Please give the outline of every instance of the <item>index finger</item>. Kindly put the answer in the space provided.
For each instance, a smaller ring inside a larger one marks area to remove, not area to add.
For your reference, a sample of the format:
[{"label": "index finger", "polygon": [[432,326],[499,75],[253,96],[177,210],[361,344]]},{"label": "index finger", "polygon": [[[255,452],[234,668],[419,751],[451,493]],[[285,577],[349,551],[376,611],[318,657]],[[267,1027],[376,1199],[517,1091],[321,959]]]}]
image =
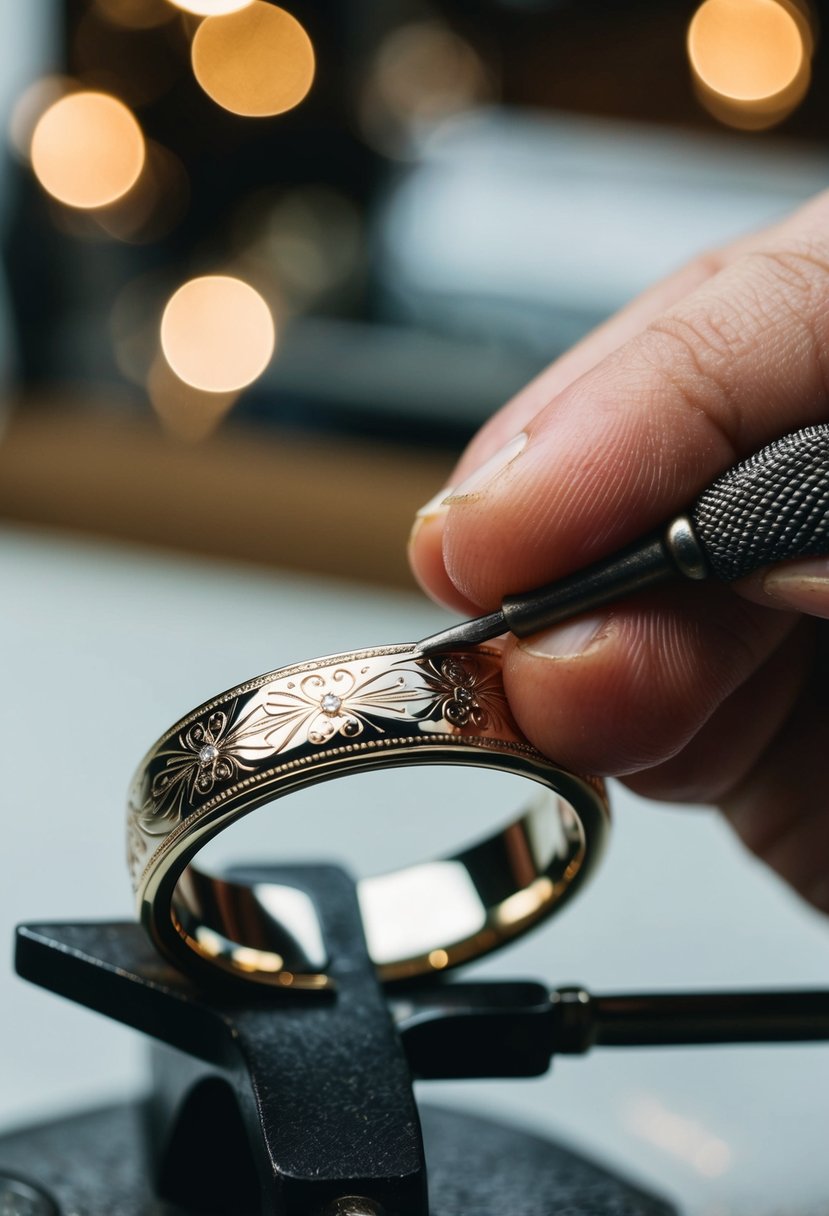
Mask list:
[{"label": "index finger", "polygon": [[547,403],[507,445],[502,454],[453,490],[444,527],[443,556],[448,576],[467,600],[489,610],[507,594],[523,591],[581,567],[636,538],[686,506],[722,469],[784,432],[825,417],[829,364],[826,345],[829,338],[829,196],[822,196],[648,325]]},{"label": "index finger", "polygon": [[[442,525],[442,579],[450,579],[465,603],[488,611],[506,595],[528,590],[603,557],[683,510],[720,471],[781,433],[823,417],[826,409],[829,323],[828,195],[745,249],[722,270],[668,309],[548,402],[499,453],[456,489],[433,532]],[[620,774],[657,766],[682,752],[717,711],[786,641],[796,618],[754,606],[725,587],[683,585],[664,594],[650,593],[506,649],[505,682],[513,712],[528,737],[543,751],[578,769]]]},{"label": "index finger", "polygon": [[[492,416],[474,437],[461,457],[452,477],[452,484],[457,485],[483,464],[526,425],[555,397],[630,339],[643,331],[647,325],[757,243],[759,235],[751,234],[722,248],[705,252],[637,297],[551,364]],[[418,512],[409,542],[409,554],[415,576],[434,598],[461,612],[472,613],[476,608],[451,582],[443,561],[442,543],[446,509],[442,501],[450,491],[446,487]],[[775,229],[766,229],[765,236],[770,237]]]}]

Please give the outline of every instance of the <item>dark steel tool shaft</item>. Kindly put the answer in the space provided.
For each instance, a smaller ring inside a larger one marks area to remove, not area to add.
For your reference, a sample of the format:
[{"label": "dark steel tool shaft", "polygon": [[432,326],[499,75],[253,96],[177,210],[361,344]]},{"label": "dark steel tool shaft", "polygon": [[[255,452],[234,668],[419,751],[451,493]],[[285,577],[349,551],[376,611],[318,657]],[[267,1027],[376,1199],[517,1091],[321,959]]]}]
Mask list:
[{"label": "dark steel tool shaft", "polygon": [[390,997],[390,1007],[414,1075],[420,1079],[495,1076],[536,1076],[545,1073],[556,1055],[581,1055],[596,1047],[653,1047],[829,1041],[829,990],[643,993],[595,996],[579,985],[550,990],[535,981],[494,981],[435,984]]},{"label": "dark steel tool shaft", "polygon": [[798,557],[829,555],[829,424],[821,424],[786,435],[726,472],[702,493],[688,512],[673,519],[655,534],[572,575],[532,591],[504,598],[500,610],[444,630],[417,644],[422,655],[480,643],[508,631],[522,638],[606,603],[610,603],[655,584],[678,577],[699,580],[711,577],[730,583],[772,563]]},{"label": "dark steel tool shaft", "polygon": [[594,1046],[614,1047],[699,1045],[721,1043],[813,1042],[829,1040],[829,994],[826,990],[733,992],[651,993],[616,995],[592,995],[580,987],[563,988],[553,993],[554,1022],[553,1051],[568,1054],[582,1054]]}]

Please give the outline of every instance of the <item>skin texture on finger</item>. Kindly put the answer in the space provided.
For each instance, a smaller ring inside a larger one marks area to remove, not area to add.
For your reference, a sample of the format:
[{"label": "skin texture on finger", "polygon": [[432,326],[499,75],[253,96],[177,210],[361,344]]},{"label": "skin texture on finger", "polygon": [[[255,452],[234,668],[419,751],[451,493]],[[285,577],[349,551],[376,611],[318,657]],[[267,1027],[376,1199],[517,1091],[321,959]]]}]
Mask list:
[{"label": "skin texture on finger", "polygon": [[450,484],[456,485],[519,431],[558,394],[630,339],[640,333],[655,319],[707,282],[721,271],[748,254],[766,249],[772,250],[792,239],[797,240],[803,230],[825,229],[829,195],[821,195],[778,223],[748,234],[719,249],[706,251],[642,293],[546,368],[488,420],[468,445],[450,479]]},{"label": "skin texture on finger", "polygon": [[[725,468],[782,433],[825,417],[829,362],[829,239],[808,229],[784,248],[746,253],[567,388],[528,425],[529,443],[502,474],[451,507],[444,528],[443,553],[448,575],[464,597],[488,611],[506,595],[536,586],[579,568],[642,535],[687,506]],[[826,265],[821,260],[821,240],[826,246]],[[823,204],[829,229],[829,199]]]},{"label": "skin texture on finger", "polygon": [[519,431],[557,395],[631,338],[642,332],[653,320],[695,290],[762,240],[771,239],[777,228],[768,228],[759,233],[750,234],[722,248],[703,253],[639,295],[546,368],[517,394],[484,425],[465,450],[451,478],[451,484],[456,485]]},{"label": "skin texture on finger", "polygon": [[505,686],[510,706],[522,730],[539,749],[566,767],[609,775],[628,774],[662,764],[681,751],[717,709],[762,665],[794,627],[794,618],[756,608],[721,586],[668,588],[614,607],[592,644],[579,655],[552,658],[537,652],[545,644],[542,636],[508,644],[505,661]]},{"label": "skin texture on finger", "polygon": [[[535,579],[516,570],[504,592],[525,590],[599,556],[605,531],[624,542],[671,510],[679,510],[738,454],[743,456],[777,434],[822,416],[825,388],[825,251],[829,196],[822,196],[780,225],[700,260],[633,304],[550,368],[491,420],[470,445],[452,479],[455,483],[528,420],[533,439],[548,432],[541,457],[532,443],[522,463],[548,463],[547,513],[563,517],[569,505],[561,501],[573,468],[578,475],[569,513],[573,516],[585,500],[602,499],[604,462],[641,479],[641,485],[609,484],[607,506],[613,509],[615,499],[641,501],[649,479],[659,478],[659,495],[652,496],[653,512],[631,513],[628,529],[598,528],[591,538],[576,530],[575,544],[558,546],[564,562],[549,564]],[[480,563],[481,545],[467,548],[470,535],[479,540],[485,530],[480,511],[510,512],[506,527],[514,533],[513,518],[521,518],[522,499],[499,502],[496,493],[418,522],[410,547],[412,569],[429,595],[464,613],[495,605],[463,571]],[[800,374],[787,393],[776,389],[790,367]],[[502,531],[495,530],[483,546],[492,553],[500,551]],[[546,521],[534,510],[534,530],[546,535]],[[738,382],[754,361],[755,371],[739,394]],[[702,416],[696,432],[689,424],[695,412]],[[684,478],[675,467],[685,459]],[[789,407],[800,396],[802,410]],[[538,399],[548,403],[537,412]]]},{"label": "skin texture on finger", "polygon": [[692,739],[678,754],[663,763],[626,778],[625,782],[633,791],[646,797],[691,803],[716,803],[746,780],[790,715],[807,685],[814,656],[814,630],[811,622],[802,621],[762,665],[720,705]]},{"label": "skin texture on finger", "polygon": [[[451,477],[451,484],[456,485],[524,427],[550,400],[629,339],[638,334],[655,318],[737,257],[741,247],[741,243],[701,256],[641,295],[554,362],[526,386],[485,424],[467,447]],[[441,507],[441,492],[416,517],[409,541],[409,560],[416,579],[434,600],[463,615],[473,615],[478,607],[454,585],[446,571],[443,554],[443,535],[446,513]]]},{"label": "skin texture on finger", "polygon": [[698,287],[731,260],[734,254],[726,251],[706,253],[640,295],[556,360],[531,381],[484,425],[465,450],[452,477],[452,484],[457,484],[520,430],[558,394],[630,338],[641,332],[656,317]]},{"label": "skin texture on finger", "polygon": [[[641,333],[652,321],[763,240],[771,240],[778,228],[770,228],[759,234],[751,234],[722,249],[704,253],[643,293],[554,362],[526,386],[487,422],[468,445],[445,488],[446,493],[477,468],[522,428],[557,395],[631,338]],[[444,529],[447,511],[440,506],[442,491],[417,515],[409,540],[409,561],[417,581],[432,598],[451,609],[465,615],[474,615],[479,607],[455,585],[446,570],[443,553]]]}]

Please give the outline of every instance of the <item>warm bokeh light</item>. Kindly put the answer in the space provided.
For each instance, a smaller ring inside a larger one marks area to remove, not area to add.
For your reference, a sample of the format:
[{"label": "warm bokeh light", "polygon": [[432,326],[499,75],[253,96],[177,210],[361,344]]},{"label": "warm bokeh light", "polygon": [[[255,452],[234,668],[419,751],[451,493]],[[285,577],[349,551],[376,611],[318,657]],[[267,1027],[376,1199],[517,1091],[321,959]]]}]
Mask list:
[{"label": "warm bokeh light", "polygon": [[218,426],[238,399],[238,392],[208,392],[195,388],[178,378],[163,356],[159,354],[152,364],[146,382],[147,391],[154,409],[166,430],[180,439],[190,442],[196,442],[207,438]]},{"label": "warm bokeh light", "polygon": [[687,45],[690,64],[701,100],[714,115],[730,125],[760,128],[779,122],[802,100],[810,81],[811,32],[802,12],[786,0],[706,0],[696,11],[688,30]]},{"label": "warm bokeh light", "polygon": [[254,0],[167,0],[170,4],[179,9],[194,15],[207,17],[231,14],[249,6]]},{"label": "warm bokeh light", "polygon": [[35,127],[31,144],[31,158],[34,171],[43,188],[60,201],[74,207],[86,209],[106,206],[127,193],[139,178],[145,159],[144,139],[138,123],[127,107],[110,95],[97,92],[76,92],[58,99],[42,114]]},{"label": "warm bokeh light", "polygon": [[245,281],[229,276],[206,276],[188,281],[173,294],[165,308],[161,324],[161,344],[166,359],[177,376],[187,384],[202,391],[220,393],[238,391],[253,382],[265,369],[273,353],[275,342],[275,329],[270,309],[261,295]]},{"label": "warm bokeh light", "polygon": [[790,13],[776,0],[705,0],[692,19],[688,34],[688,50],[694,70],[703,83],[723,96],[745,101],[762,100],[787,89],[801,69],[805,51],[800,29]]},{"label": "warm bokeh light", "polygon": [[300,103],[307,94],[313,81],[315,66],[313,46],[306,32],[297,20],[284,10],[261,0],[255,0],[240,11],[226,16],[208,17],[199,27],[192,42],[192,62],[194,73],[202,88],[217,104],[236,114],[252,117],[272,116],[291,109]]}]

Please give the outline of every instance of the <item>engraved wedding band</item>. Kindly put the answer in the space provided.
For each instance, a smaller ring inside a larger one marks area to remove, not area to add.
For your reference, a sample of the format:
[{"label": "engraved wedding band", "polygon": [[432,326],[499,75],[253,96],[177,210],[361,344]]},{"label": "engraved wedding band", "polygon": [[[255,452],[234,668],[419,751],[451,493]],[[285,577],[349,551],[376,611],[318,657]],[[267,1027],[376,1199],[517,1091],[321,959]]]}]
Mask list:
[{"label": "engraved wedding band", "polygon": [[[160,952],[181,969],[205,977],[221,972],[259,983],[304,989],[327,987],[325,947],[296,926],[308,923],[299,892],[254,879],[212,878],[189,863],[202,847],[226,827],[262,804],[275,803],[267,814],[283,814],[282,796],[322,781],[371,769],[445,764],[492,768],[526,778],[539,787],[531,803],[495,834],[449,857],[359,881],[359,896],[369,949],[383,981],[426,975],[485,954],[515,938],[556,910],[583,883],[601,854],[609,819],[602,782],[562,771],[529,744],[512,719],[503,690],[500,652],[493,646],[425,657],[412,645],[397,645],[342,654],[280,669],[248,681],[200,706],[170,729],[144,759],[131,788],[127,822],[128,860],[140,918]],[[377,830],[394,833],[392,818]]]}]

